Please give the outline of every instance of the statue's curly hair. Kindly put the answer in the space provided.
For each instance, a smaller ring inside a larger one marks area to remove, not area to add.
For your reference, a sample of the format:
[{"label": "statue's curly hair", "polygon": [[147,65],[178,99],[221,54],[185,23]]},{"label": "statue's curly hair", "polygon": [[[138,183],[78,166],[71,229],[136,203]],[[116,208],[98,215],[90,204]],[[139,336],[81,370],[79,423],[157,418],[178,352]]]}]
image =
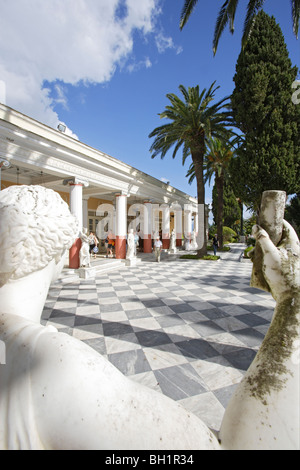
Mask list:
[{"label": "statue's curly hair", "polygon": [[0,192],[0,288],[10,279],[18,279],[43,268],[54,258],[56,263],[61,259],[65,250],[71,247],[78,234],[78,226],[76,218],[70,212],[68,206],[55,191],[39,186],[11,186]]}]

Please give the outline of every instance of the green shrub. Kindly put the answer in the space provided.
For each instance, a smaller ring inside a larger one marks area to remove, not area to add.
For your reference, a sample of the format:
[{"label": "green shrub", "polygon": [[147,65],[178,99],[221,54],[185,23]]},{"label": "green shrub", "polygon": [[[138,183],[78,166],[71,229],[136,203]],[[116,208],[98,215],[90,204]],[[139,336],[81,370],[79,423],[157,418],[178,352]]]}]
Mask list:
[{"label": "green shrub", "polygon": [[[224,226],[223,227],[223,243],[231,243],[237,241],[239,237],[237,233],[232,229],[230,227]],[[212,239],[217,232],[216,226],[212,227],[209,233],[209,237]]]},{"label": "green shrub", "polygon": [[211,260],[216,261],[221,258],[218,256],[210,255],[206,255],[201,258],[197,257],[197,255],[189,254],[184,255],[180,256],[180,259],[187,259],[202,260]]},{"label": "green shrub", "polygon": [[250,245],[244,250],[244,257],[246,258],[250,258],[249,256],[250,250],[251,252],[254,247]]},{"label": "green shrub", "polygon": [[237,240],[238,236],[236,232],[232,229],[229,227],[224,226],[223,229],[223,242],[226,243],[231,243]]},{"label": "green shrub", "polygon": [[[232,249],[228,246],[223,246],[223,248],[222,249],[218,247],[218,251],[223,252],[227,252],[231,250]],[[213,251],[213,247],[210,243],[210,245],[207,245],[207,250],[209,251]]]}]

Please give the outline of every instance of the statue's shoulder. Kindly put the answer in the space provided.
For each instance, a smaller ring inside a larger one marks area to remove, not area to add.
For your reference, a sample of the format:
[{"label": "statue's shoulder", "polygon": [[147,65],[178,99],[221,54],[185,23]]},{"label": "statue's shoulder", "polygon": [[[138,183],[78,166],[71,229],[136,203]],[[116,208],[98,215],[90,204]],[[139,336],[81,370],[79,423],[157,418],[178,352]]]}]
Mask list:
[{"label": "statue's shoulder", "polygon": [[36,344],[36,338],[44,334],[49,334],[58,333],[56,328],[52,326],[48,326],[46,327],[38,323],[33,322],[22,317],[17,315],[4,313],[0,313],[0,340],[5,344],[7,348],[10,347],[18,346],[18,344],[24,344],[24,349],[27,345],[27,348],[32,346]]}]

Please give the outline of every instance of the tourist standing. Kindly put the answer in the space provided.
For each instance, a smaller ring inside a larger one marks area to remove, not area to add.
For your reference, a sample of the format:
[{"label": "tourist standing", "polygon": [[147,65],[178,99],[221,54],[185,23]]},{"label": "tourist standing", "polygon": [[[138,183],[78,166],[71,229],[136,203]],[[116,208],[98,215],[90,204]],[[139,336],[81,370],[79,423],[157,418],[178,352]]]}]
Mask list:
[{"label": "tourist standing", "polygon": [[155,241],[154,244],[155,253],[155,257],[157,262],[160,262],[160,259],[162,247],[162,243],[159,236],[158,236]]},{"label": "tourist standing", "polygon": [[216,256],[217,251],[219,244],[218,238],[217,234],[216,234],[213,239],[213,247],[214,255]]},{"label": "tourist standing", "polygon": [[98,239],[97,238],[92,231],[91,233],[90,231],[89,238],[89,246],[90,244],[89,250],[90,254],[93,254],[95,259],[96,259],[96,252],[98,252],[98,246],[97,248],[98,243]]}]

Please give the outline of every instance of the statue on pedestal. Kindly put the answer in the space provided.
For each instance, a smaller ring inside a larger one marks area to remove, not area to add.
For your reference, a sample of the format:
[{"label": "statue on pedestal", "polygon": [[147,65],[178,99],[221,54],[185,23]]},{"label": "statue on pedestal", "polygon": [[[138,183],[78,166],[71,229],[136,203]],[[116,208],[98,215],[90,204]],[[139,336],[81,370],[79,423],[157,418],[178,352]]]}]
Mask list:
[{"label": "statue on pedestal", "polygon": [[193,230],[191,238],[191,242],[190,249],[192,250],[196,250],[198,249],[198,245],[196,239],[196,232],[194,231]]},{"label": "statue on pedestal", "polygon": [[135,258],[135,236],[132,228],[130,230],[127,237],[127,248],[126,259],[130,260],[134,258]]},{"label": "statue on pedestal", "polygon": [[169,252],[172,253],[176,253],[177,249],[176,248],[176,235],[174,229],[173,229],[171,233],[170,239],[170,243]]},{"label": "statue on pedestal", "polygon": [[90,239],[88,235],[87,234],[87,228],[83,228],[83,230],[81,234],[80,233],[80,238],[82,242],[82,245],[80,251],[80,266],[83,267],[91,267],[90,260]]}]

